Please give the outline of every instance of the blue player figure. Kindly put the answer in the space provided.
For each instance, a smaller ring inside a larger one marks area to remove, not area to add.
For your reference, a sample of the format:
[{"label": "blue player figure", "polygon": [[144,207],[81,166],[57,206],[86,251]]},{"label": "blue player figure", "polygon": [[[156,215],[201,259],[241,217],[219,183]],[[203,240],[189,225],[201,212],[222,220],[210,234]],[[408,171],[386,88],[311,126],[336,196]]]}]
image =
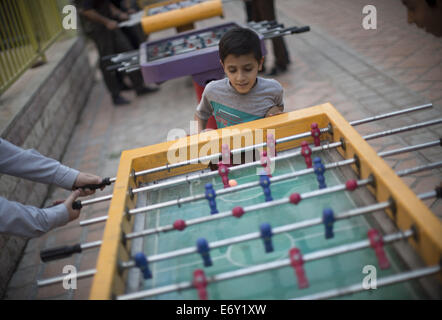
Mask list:
[{"label": "blue player figure", "polygon": [[326,239],[333,238],[334,236],[333,229],[333,225],[335,221],[334,217],[334,213],[332,209],[328,208],[327,208],[323,210],[323,221],[325,228],[325,237]]},{"label": "blue player figure", "polygon": [[274,250],[272,240],[272,229],[269,223],[262,223],[260,226],[260,231],[261,237],[263,240],[263,241],[265,248],[266,253],[273,252]]},{"label": "blue player figure", "polygon": [[204,238],[199,238],[197,241],[197,252],[201,254],[204,264],[205,268],[206,267],[212,266],[212,261],[210,255],[210,249],[207,240]]},{"label": "blue player figure", "polygon": [[216,202],[215,197],[216,199],[216,193],[211,183],[207,183],[205,186],[206,191],[205,192],[205,196],[209,203],[210,209],[211,210],[210,212],[211,214],[215,214],[219,212],[216,206]]},{"label": "blue player figure", "polygon": [[327,187],[325,181],[324,173],[325,171],[325,167],[322,162],[320,157],[315,157],[313,161],[315,163],[313,164],[315,175],[316,173],[318,184],[319,182],[319,189],[322,189]]},{"label": "blue player figure", "polygon": [[271,184],[270,179],[267,175],[261,175],[260,178],[260,184],[263,189],[264,194],[266,202],[274,200],[273,199],[271,195],[270,184]]},{"label": "blue player figure", "polygon": [[143,275],[144,279],[148,279],[152,278],[152,275],[148,265],[148,262],[146,256],[141,252],[140,252],[136,254],[134,258],[136,265],[141,271]]}]

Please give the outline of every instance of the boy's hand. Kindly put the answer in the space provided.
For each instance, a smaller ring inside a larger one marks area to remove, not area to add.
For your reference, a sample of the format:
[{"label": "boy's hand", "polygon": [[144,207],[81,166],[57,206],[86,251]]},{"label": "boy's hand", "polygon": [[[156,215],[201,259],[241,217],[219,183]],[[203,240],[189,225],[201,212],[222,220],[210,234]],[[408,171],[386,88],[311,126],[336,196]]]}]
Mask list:
[{"label": "boy's hand", "polygon": [[[102,178],[98,176],[92,174],[80,172],[74,184],[73,189],[79,188],[80,194],[78,195],[82,196],[86,196],[91,195],[95,193],[95,190],[87,189],[81,189],[82,186],[93,184],[99,184],[102,182]],[[99,189],[104,190],[104,186]]]},{"label": "boy's hand", "polygon": [[271,107],[267,112],[265,117],[269,117],[281,114],[283,113],[282,108],[283,107],[275,106],[273,107]]},{"label": "boy's hand", "polygon": [[80,196],[80,190],[75,190],[75,191],[71,193],[69,197],[64,201],[64,204],[67,208],[69,215],[69,222],[78,218],[80,213],[80,210],[74,210],[72,207],[73,202]]}]

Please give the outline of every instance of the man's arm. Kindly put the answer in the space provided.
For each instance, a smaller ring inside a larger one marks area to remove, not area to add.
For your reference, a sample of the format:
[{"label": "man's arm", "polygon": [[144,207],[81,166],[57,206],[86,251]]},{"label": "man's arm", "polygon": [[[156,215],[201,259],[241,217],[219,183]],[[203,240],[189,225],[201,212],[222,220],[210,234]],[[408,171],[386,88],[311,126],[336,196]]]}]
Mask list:
[{"label": "man's arm", "polygon": [[[103,181],[100,177],[73,169],[63,165],[56,160],[44,156],[33,149],[25,150],[7,141],[0,138],[0,173],[7,174],[37,182],[56,185],[67,190],[70,190],[90,184],[99,184]],[[80,196],[92,195],[96,190],[82,190]]]},{"label": "man's arm", "polygon": [[94,22],[100,24],[104,25],[107,29],[112,30],[117,29],[118,27],[118,22],[115,20],[106,17],[97,12],[96,10],[92,9],[81,9],[79,12],[81,15]]},{"label": "man's arm", "polygon": [[131,0],[125,0],[122,2],[125,9],[126,9],[127,13],[132,14],[136,13],[136,12],[135,8],[134,8]]},{"label": "man's arm", "polygon": [[0,173],[7,174],[34,181],[49,184],[54,184],[65,189],[70,190],[74,187],[76,180],[79,175],[79,171],[70,168],[61,164],[56,160],[44,156],[33,149],[25,150],[12,144],[6,140],[0,139]]},{"label": "man's arm", "polygon": [[80,210],[76,210],[72,209],[72,203],[77,198],[80,193],[79,191],[74,191],[65,202],[49,208],[40,209],[36,207],[25,205],[0,197],[0,233],[14,235],[28,238],[37,237],[57,227],[65,225],[68,222],[79,217]]},{"label": "man's arm", "polygon": [[121,20],[127,20],[129,19],[129,15],[125,12],[121,10],[111,3],[110,2],[110,7],[112,15],[115,17],[116,17]]}]

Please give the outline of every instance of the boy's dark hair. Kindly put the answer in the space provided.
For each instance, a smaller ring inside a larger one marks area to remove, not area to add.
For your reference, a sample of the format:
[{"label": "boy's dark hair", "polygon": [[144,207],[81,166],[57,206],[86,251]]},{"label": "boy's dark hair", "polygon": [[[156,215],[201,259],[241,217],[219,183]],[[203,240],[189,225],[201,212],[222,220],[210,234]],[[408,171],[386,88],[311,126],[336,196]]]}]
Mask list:
[{"label": "boy's dark hair", "polygon": [[224,34],[219,43],[219,55],[222,62],[224,62],[225,58],[230,54],[237,56],[253,53],[257,61],[260,62],[262,57],[261,44],[260,40],[257,34],[253,31],[249,29],[245,28],[241,28],[237,28],[231,29]]}]

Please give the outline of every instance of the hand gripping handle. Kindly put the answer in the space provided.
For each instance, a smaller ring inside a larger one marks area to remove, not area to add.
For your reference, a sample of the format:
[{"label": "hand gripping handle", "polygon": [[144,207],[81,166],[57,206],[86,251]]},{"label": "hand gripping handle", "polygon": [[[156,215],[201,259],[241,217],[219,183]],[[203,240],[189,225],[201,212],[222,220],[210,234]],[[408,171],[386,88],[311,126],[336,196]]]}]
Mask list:
[{"label": "hand gripping handle", "polygon": [[81,201],[79,200],[77,200],[73,202],[72,205],[72,209],[77,210],[83,209],[81,208],[83,207]]},{"label": "hand gripping handle", "polygon": [[289,30],[291,34],[296,33],[301,33],[310,31],[310,26],[305,26],[301,27],[295,27],[287,29],[288,32]]},{"label": "hand gripping handle", "polygon": [[111,184],[110,179],[109,177],[105,178],[104,178],[101,183],[97,184],[89,184],[79,187],[75,188],[78,189],[88,189],[95,190]]}]

